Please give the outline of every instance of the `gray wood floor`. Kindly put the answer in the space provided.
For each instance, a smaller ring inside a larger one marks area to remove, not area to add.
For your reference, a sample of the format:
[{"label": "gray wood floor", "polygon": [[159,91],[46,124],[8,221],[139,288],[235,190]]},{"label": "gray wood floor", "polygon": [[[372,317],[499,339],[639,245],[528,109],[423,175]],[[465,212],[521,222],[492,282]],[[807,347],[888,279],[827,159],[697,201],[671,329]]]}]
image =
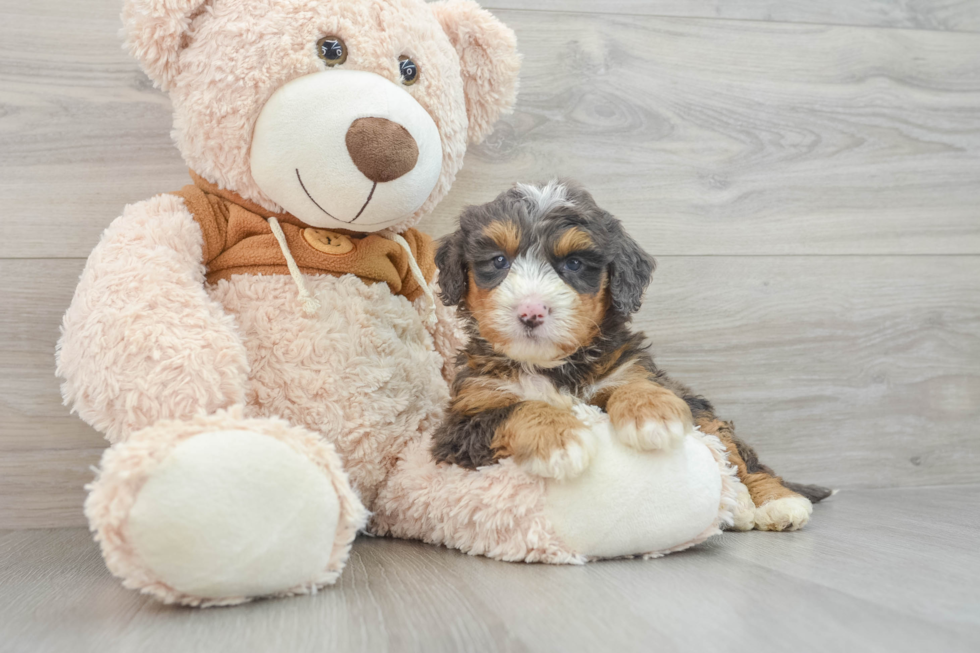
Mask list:
[{"label": "gray wood floor", "polygon": [[200,610],[167,607],[123,589],[108,574],[88,533],[83,528],[0,532],[0,652],[269,651],[424,651],[428,653],[468,651],[834,651],[975,651],[980,649],[980,563],[976,506],[980,501],[980,486],[844,491],[817,509],[814,521],[800,533],[729,533],[687,552],[652,561],[609,561],[576,568],[502,563],[418,543],[383,539],[360,539],[338,584],[313,597],[258,602],[241,607]]}]

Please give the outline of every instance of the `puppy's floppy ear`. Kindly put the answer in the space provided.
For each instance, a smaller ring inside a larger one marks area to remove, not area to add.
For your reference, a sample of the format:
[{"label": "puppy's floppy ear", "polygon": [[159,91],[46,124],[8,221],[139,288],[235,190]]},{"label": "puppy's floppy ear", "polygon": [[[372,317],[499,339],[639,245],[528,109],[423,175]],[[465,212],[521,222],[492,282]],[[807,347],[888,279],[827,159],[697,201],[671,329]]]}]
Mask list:
[{"label": "puppy's floppy ear", "polygon": [[142,68],[158,87],[168,91],[178,72],[178,61],[180,52],[186,45],[186,36],[192,21],[203,9],[210,0],[125,0],[122,15],[124,26],[125,46],[140,63]]},{"label": "puppy's floppy ear", "polygon": [[625,316],[635,313],[640,307],[644,293],[651,280],[655,267],[655,261],[622,227],[617,221],[615,232],[616,254],[610,265],[610,289],[613,309]]},{"label": "puppy's floppy ear", "polygon": [[490,132],[494,124],[501,115],[511,111],[516,99],[518,76],[521,61],[514,32],[472,0],[443,0],[428,4],[455,48],[459,57],[464,86],[468,124],[468,137],[471,143],[480,143]]},{"label": "puppy's floppy ear", "polygon": [[438,281],[440,286],[439,297],[446,306],[458,305],[466,293],[468,286],[468,268],[464,254],[462,230],[458,230],[446,236],[441,240],[435,256],[435,260],[439,273]]}]

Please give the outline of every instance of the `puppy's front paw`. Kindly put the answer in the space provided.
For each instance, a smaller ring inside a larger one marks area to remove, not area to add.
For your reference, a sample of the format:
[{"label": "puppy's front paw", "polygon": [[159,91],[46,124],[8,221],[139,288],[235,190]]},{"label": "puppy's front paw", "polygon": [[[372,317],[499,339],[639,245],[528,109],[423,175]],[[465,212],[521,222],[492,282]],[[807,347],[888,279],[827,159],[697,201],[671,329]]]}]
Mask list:
[{"label": "puppy's front paw", "polygon": [[547,458],[536,455],[518,460],[519,465],[526,471],[531,474],[558,480],[573,478],[582,473],[590,462],[593,452],[587,444],[592,442],[586,433],[568,438],[563,447],[554,449],[550,453]]},{"label": "puppy's front paw", "polygon": [[690,427],[679,421],[665,422],[654,420],[647,420],[638,426],[635,421],[629,421],[615,429],[620,440],[625,444],[639,450],[654,450],[669,449],[678,445],[689,431]]},{"label": "puppy's front paw", "polygon": [[693,421],[690,409],[682,399],[665,388],[648,381],[629,384],[617,389],[611,396],[607,404],[607,411],[617,436],[624,444],[640,450],[655,450],[672,448],[682,442],[685,436],[693,432]]},{"label": "puppy's front paw", "polygon": [[588,428],[572,413],[538,401],[528,401],[519,405],[496,433],[492,445],[496,458],[511,457],[527,472],[539,476],[560,480],[578,476],[588,465],[594,452],[594,441]]}]

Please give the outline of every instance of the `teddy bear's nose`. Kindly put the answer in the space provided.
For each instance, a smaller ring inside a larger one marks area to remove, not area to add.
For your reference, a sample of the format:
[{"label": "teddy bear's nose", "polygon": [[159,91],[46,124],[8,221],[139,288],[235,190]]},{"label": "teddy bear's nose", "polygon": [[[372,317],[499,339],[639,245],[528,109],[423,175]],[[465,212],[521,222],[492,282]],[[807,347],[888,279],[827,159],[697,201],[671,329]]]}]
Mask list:
[{"label": "teddy bear's nose", "polygon": [[419,151],[415,140],[404,126],[384,118],[374,117],[364,117],[353,121],[346,134],[346,146],[355,166],[369,179],[374,182],[385,182],[394,180],[404,175],[414,168],[418,159]]}]

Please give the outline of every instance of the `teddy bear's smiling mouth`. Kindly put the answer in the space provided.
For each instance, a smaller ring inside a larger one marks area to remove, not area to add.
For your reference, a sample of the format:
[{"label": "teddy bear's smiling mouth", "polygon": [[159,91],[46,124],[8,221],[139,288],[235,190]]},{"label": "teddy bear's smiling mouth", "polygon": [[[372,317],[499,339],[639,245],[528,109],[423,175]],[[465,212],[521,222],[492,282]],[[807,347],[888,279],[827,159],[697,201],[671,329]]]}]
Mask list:
[{"label": "teddy bear's smiling mouth", "polygon": [[324,213],[333,219],[343,223],[350,224],[354,223],[363,213],[370,202],[377,187],[378,181],[374,182],[365,202],[352,220],[342,220],[324,209],[312,196],[306,188],[301,177],[298,167],[295,171],[300,185],[309,199]]}]

